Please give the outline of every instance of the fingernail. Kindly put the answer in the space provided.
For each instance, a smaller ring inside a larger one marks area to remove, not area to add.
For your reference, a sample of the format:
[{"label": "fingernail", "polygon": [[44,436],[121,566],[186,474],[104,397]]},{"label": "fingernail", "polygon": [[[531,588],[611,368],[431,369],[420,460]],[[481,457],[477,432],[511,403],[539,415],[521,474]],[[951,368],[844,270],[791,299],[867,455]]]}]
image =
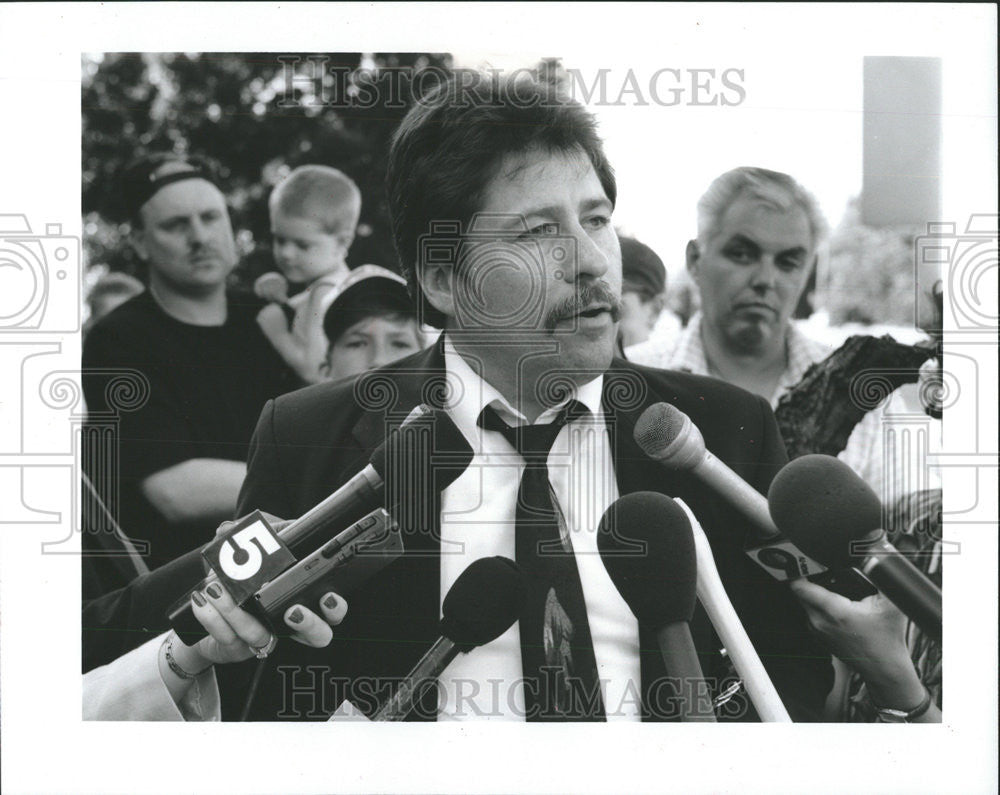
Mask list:
[{"label": "fingernail", "polygon": [[222,591],[220,586],[215,583],[211,583],[206,589],[208,595],[214,599],[219,599],[222,595]]},{"label": "fingernail", "polygon": [[207,603],[204,597],[199,591],[194,591],[192,594],[192,598],[197,606],[203,606]]},{"label": "fingernail", "polygon": [[333,594],[329,594],[323,601],[324,606],[331,610],[336,608],[338,605],[338,600]]},{"label": "fingernail", "polygon": [[297,607],[288,615],[288,620],[293,623],[298,624],[302,622],[304,617],[302,611]]}]

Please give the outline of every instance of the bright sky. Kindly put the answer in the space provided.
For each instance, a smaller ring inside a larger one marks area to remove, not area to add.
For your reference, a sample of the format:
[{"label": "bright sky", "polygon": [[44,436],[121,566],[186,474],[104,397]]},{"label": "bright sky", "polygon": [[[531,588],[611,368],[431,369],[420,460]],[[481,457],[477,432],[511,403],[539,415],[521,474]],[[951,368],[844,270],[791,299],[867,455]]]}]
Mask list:
[{"label": "bright sky", "polygon": [[[832,227],[841,220],[848,200],[860,193],[862,178],[862,72],[864,55],[918,55],[943,57],[943,198],[946,217],[960,217],[969,209],[995,207],[996,163],[968,162],[970,144],[995,135],[996,119],[974,112],[965,98],[975,96],[981,82],[990,78],[981,61],[967,66],[965,42],[949,29],[949,7],[925,7],[927,13],[941,15],[909,30],[904,7],[868,5],[863,12],[843,4],[798,20],[791,6],[754,7],[751,27],[733,19],[721,27],[717,13],[711,34],[691,35],[690,15],[698,11],[672,6],[660,13],[648,5],[634,43],[617,41],[613,56],[604,50],[522,53],[455,52],[458,65],[511,69],[534,65],[544,56],[560,56],[565,67],[578,70],[589,87],[606,69],[607,103],[589,102],[598,119],[620,187],[615,223],[657,250],[671,272],[683,267],[683,247],[695,232],[695,203],[714,177],[738,165],[755,165],[788,172],[815,194]],[[683,103],[690,102],[692,69],[715,69],[712,91],[734,101],[740,97],[719,81],[726,69],[742,70],[742,79],[730,72],[730,81],[741,84],[746,96],[738,105],[699,107],[683,104],[668,106],[671,86],[684,85]],[[681,82],[669,73],[661,74],[657,85],[663,105],[655,103],[648,87],[658,69],[681,69]],[[632,71],[646,105],[632,91],[621,98],[625,106],[613,106]],[[647,45],[652,37],[660,37],[659,47]]]}]

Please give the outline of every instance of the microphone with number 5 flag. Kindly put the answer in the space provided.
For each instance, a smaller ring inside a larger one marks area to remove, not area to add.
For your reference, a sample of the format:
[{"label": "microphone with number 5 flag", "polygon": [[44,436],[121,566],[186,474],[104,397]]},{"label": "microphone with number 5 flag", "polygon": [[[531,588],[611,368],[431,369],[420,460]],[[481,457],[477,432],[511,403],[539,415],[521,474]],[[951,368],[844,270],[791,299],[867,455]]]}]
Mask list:
[{"label": "microphone with number 5 flag", "polygon": [[[467,468],[473,457],[471,446],[446,412],[420,405],[374,450],[366,466],[332,494],[276,533],[258,512],[251,514],[207,545],[203,553],[213,571],[195,590],[201,590],[213,581],[220,581],[242,607],[263,586],[355,522],[382,506],[392,512],[405,533],[419,530],[421,517],[413,515],[415,507],[428,501],[414,498],[416,491],[444,490]],[[195,643],[207,633],[192,613],[189,591],[168,612],[169,623],[185,643]]]}]

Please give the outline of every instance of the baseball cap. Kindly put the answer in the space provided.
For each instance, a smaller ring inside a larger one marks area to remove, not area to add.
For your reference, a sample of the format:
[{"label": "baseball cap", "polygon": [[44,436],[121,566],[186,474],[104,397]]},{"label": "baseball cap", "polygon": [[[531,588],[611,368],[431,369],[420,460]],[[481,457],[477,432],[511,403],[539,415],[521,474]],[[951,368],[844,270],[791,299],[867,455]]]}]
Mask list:
[{"label": "baseball cap", "polygon": [[650,247],[631,237],[620,236],[624,290],[638,292],[648,297],[652,297],[663,293],[666,288],[666,271],[662,260]]},{"label": "baseball cap", "polygon": [[374,264],[364,264],[352,270],[338,290],[324,315],[323,327],[326,337],[331,343],[337,339],[350,327],[374,314],[383,313],[397,313],[416,318],[416,309],[407,289],[406,280],[395,272]]},{"label": "baseball cap", "polygon": [[[136,217],[144,204],[150,200],[159,190],[168,185],[185,179],[204,179],[218,187],[218,177],[216,168],[209,160],[196,156],[183,156],[168,152],[159,152],[142,155],[131,162],[124,170],[121,177],[121,194],[122,208],[128,217]],[[172,168],[164,169],[169,163]],[[165,173],[157,174],[163,168]]]}]

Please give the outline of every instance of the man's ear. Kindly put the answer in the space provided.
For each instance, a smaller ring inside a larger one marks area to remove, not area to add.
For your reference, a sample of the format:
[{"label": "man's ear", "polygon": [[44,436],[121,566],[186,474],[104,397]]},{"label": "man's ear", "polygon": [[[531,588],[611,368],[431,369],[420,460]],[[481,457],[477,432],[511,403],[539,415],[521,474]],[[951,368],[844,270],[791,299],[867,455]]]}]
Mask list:
[{"label": "man's ear", "polygon": [[133,225],[129,234],[129,242],[135,252],[140,259],[147,262],[149,258],[148,247],[146,243],[146,236],[145,229],[141,227]]},{"label": "man's ear", "polygon": [[418,265],[416,274],[422,293],[431,306],[439,312],[450,318],[455,316],[454,306],[455,302],[455,273],[453,265],[441,263],[427,263]]},{"label": "man's ear", "polygon": [[700,250],[697,240],[689,240],[686,247],[686,268],[693,277],[697,274],[697,269],[700,256]]}]

